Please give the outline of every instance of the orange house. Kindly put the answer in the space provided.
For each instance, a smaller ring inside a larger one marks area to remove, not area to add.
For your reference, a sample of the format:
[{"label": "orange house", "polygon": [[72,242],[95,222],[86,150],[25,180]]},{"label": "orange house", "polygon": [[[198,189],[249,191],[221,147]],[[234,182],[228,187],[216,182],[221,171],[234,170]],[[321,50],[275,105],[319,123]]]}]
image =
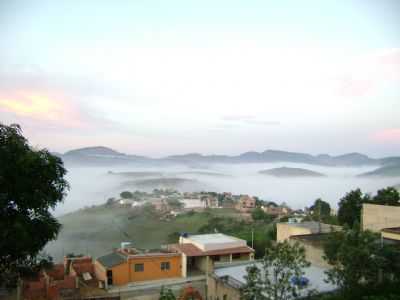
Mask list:
[{"label": "orange house", "polygon": [[182,277],[181,254],[175,251],[160,250],[154,251],[141,252],[133,248],[127,248],[123,249],[119,249],[111,253],[98,258],[95,263],[95,270],[96,276],[103,284],[104,288],[108,288],[110,286],[118,286],[136,282]]}]

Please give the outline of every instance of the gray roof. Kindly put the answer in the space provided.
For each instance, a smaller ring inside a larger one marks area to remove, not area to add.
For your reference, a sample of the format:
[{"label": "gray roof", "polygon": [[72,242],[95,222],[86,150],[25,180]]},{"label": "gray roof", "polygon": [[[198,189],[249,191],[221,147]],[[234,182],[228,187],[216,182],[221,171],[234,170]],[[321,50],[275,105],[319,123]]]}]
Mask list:
[{"label": "gray roof", "polygon": [[[235,288],[239,288],[246,283],[245,275],[246,277],[247,273],[246,269],[248,266],[255,265],[262,270],[262,261],[248,261],[236,265],[217,267],[214,271],[214,276],[223,280],[228,284]],[[327,292],[335,290],[337,287],[331,283],[327,283],[323,280],[327,278],[325,271],[328,269],[315,266],[311,266],[303,269],[304,273],[304,276],[310,280],[309,286],[303,291],[304,295],[309,291],[315,290],[319,292]]]},{"label": "gray roof", "polygon": [[111,253],[97,258],[97,261],[105,267],[107,268],[111,268],[117,265],[124,263],[126,260],[126,258],[122,255],[118,253],[114,252]]}]

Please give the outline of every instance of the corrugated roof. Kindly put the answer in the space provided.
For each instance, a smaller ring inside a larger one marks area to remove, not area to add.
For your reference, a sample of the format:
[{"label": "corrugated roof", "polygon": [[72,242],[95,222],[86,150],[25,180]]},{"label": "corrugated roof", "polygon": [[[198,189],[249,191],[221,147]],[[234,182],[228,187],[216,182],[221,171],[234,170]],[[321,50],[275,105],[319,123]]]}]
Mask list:
[{"label": "corrugated roof", "polygon": [[125,262],[126,260],[126,258],[120,254],[116,253],[117,252],[113,252],[111,253],[97,258],[97,261],[105,267],[108,268],[115,267],[113,266],[119,265]]},{"label": "corrugated roof", "polygon": [[251,248],[247,246],[237,247],[224,249],[205,251],[203,251],[194,245],[189,243],[185,243],[183,244],[177,244],[171,245],[169,246],[183,253],[187,256],[191,257],[198,256],[222,255],[230,254],[247,253],[251,253],[255,251]]}]

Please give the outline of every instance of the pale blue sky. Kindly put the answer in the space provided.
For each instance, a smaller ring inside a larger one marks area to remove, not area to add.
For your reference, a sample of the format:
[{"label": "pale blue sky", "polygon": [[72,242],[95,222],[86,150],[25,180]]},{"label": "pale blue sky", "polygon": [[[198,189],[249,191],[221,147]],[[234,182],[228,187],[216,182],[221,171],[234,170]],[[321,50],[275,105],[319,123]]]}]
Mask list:
[{"label": "pale blue sky", "polygon": [[166,154],[190,152],[217,153],[232,153],[270,148],[317,153],[323,152],[336,153],[358,151],[377,156],[400,154],[400,0],[353,1],[140,1],[1,1],[0,7],[0,119],[6,123],[19,122],[34,145],[62,151],[75,147],[103,144],[126,152],[158,156]]}]

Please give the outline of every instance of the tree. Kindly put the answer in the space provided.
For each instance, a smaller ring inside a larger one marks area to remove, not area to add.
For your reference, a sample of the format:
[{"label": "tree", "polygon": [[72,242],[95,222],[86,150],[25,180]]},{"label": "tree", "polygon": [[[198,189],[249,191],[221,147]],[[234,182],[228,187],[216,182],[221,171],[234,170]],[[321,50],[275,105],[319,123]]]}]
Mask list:
[{"label": "tree", "polygon": [[251,265],[246,268],[247,274],[248,275],[245,275],[246,284],[242,287],[240,291],[241,297],[242,300],[263,300],[267,298],[263,295],[263,283],[260,269],[255,265]]},{"label": "tree", "polygon": [[356,189],[347,193],[344,197],[340,199],[339,205],[338,216],[339,223],[342,225],[346,224],[351,228],[355,222],[360,223],[362,203],[369,201],[369,195],[363,195],[360,189]]},{"label": "tree", "polygon": [[176,298],[171,289],[165,289],[164,285],[163,287],[162,285],[160,292],[159,300],[176,300]]},{"label": "tree", "polygon": [[181,202],[177,199],[176,199],[170,198],[172,199],[167,199],[167,203],[169,207],[170,206],[173,209],[181,209],[183,207],[183,203]]},{"label": "tree", "polygon": [[326,202],[319,198],[320,199],[316,199],[314,203],[310,208],[310,210],[315,220],[323,220],[328,217],[330,216],[331,210],[330,204]]},{"label": "tree", "polygon": [[120,197],[124,199],[131,199],[133,198],[133,194],[130,192],[128,191],[124,191],[120,193]]},{"label": "tree", "polygon": [[[255,270],[256,266],[251,267],[248,271],[245,284],[242,289],[242,299],[249,300],[263,299],[272,300],[280,300],[295,299],[301,297],[300,291],[306,287],[307,280],[304,277],[304,269],[311,264],[305,260],[305,249],[297,243],[292,245],[286,242],[276,244],[266,249],[265,256],[262,265],[262,270]],[[262,298],[258,298],[261,294]]]},{"label": "tree", "polygon": [[398,190],[393,187],[388,187],[377,191],[377,193],[372,199],[371,203],[376,204],[383,205],[400,206],[400,196]]},{"label": "tree", "polygon": [[365,288],[372,289],[377,287],[385,283],[398,282],[400,269],[398,250],[380,243],[380,238],[378,234],[368,231],[361,231],[358,224],[355,223],[352,229],[345,228],[343,231],[332,232],[324,244],[325,259],[333,267],[327,271],[328,281],[340,287],[345,295],[355,299],[360,297]]},{"label": "tree", "polygon": [[64,178],[66,171],[60,158],[51,154],[46,150],[37,150],[32,148],[22,134],[21,128],[17,125],[8,126],[0,124],[0,238],[0,286],[5,284],[9,286],[15,285],[15,279],[22,274],[22,269],[33,264],[40,251],[48,241],[55,239],[61,227],[57,219],[52,216],[50,209],[54,209],[58,203],[62,202],[69,187],[67,182]]}]

